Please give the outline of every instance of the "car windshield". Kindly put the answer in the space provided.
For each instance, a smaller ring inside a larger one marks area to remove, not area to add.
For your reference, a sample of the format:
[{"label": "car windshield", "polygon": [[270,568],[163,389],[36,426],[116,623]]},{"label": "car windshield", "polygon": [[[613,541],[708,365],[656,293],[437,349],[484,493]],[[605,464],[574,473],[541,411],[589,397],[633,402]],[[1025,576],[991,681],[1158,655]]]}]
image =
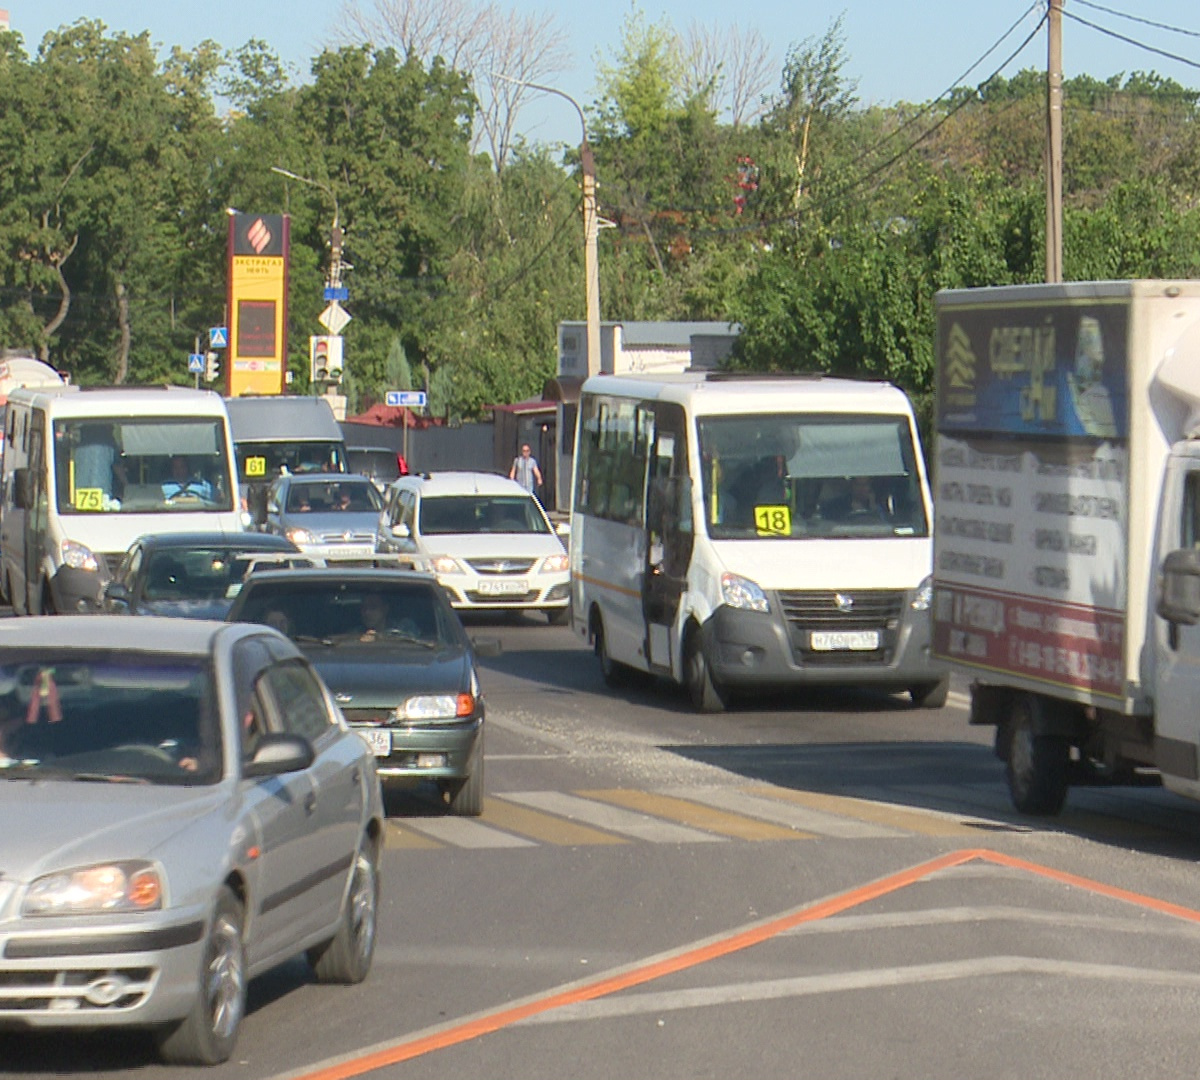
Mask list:
[{"label": "car windshield", "polygon": [[236,617],[240,621],[268,624],[302,644],[350,644],[422,650],[461,646],[463,638],[455,616],[438,598],[436,583],[424,581],[396,582],[333,579],[314,576],[304,580],[272,581],[254,580]]},{"label": "car windshield", "polygon": [[697,422],[702,468],[704,521],[712,539],[787,539],[811,537],[862,538],[900,536],[928,536],[929,530],[917,468],[917,455],[907,416],[789,415],[704,417]]},{"label": "car windshield", "polygon": [[419,526],[420,531],[424,536],[472,533],[545,534],[551,531],[533,497],[517,495],[465,495],[426,497],[421,500]]},{"label": "car windshield", "polygon": [[34,778],[76,781],[191,784],[216,782],[221,772],[220,737],[208,658],[98,648],[55,651],[0,650],[0,780]]},{"label": "car windshield", "polygon": [[375,486],[368,482],[308,481],[291,483],[288,488],[285,509],[286,513],[319,513],[343,511],[362,513],[378,513],[382,508],[382,500]]},{"label": "car windshield", "polygon": [[57,507],[60,514],[99,513],[168,513],[198,509],[232,511],[225,423],[218,418],[140,417],[135,419],[89,417],[54,421],[54,458]]}]

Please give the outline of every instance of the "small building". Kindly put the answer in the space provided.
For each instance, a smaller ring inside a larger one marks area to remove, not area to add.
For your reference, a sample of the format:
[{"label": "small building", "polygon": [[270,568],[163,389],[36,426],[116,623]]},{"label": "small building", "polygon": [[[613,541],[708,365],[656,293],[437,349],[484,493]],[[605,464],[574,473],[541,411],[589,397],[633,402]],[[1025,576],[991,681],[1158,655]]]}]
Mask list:
[{"label": "small building", "polygon": [[587,323],[580,321],[563,321],[558,327],[558,375],[547,383],[543,398],[556,404],[556,474],[560,479],[553,504],[559,511],[568,511],[579,391],[586,378],[593,374],[669,374],[695,369],[716,369],[731,352],[740,330],[738,324],[703,321],[670,322],[666,321],[602,322],[600,329],[601,355],[593,370],[589,370],[587,352]]}]

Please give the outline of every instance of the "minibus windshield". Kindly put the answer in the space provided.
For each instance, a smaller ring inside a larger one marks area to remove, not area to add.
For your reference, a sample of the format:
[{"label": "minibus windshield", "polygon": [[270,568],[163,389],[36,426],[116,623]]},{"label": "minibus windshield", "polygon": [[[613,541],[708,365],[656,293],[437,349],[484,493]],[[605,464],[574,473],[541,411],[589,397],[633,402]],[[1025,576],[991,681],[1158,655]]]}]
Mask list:
[{"label": "minibus windshield", "polygon": [[58,419],[54,423],[54,469],[57,505],[59,514],[173,512],[203,510],[232,511],[234,493],[230,491],[230,470],[224,421],[216,417],[146,417],[128,418],[82,417]]},{"label": "minibus windshield", "polygon": [[929,529],[910,426],[906,416],[781,414],[700,417],[697,422],[705,523],[711,539],[782,539],[820,537],[927,537]]}]

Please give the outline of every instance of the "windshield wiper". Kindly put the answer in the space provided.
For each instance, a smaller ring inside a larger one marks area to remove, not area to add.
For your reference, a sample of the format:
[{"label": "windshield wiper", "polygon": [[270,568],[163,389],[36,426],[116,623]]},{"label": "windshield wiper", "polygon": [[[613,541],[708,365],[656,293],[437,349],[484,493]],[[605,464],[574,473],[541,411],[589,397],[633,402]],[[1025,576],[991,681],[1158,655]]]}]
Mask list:
[{"label": "windshield wiper", "polygon": [[335,645],[335,641],[327,637],[321,637],[310,635],[293,635],[292,640],[298,644],[319,644],[327,647],[331,647]]}]

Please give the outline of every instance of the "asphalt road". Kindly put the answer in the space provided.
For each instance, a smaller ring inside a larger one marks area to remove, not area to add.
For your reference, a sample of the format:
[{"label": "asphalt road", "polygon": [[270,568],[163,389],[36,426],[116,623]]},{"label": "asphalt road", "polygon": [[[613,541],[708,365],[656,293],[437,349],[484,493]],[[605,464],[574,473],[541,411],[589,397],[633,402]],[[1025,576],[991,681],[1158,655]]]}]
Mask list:
[{"label": "asphalt road", "polygon": [[[356,988],[317,987],[300,961],[256,982],[236,1058],[210,1077],[417,1078],[476,1076],[490,1080],[758,1077],[1179,1077],[1193,1064],[1200,999],[1200,909],[1195,862],[1200,853],[1200,806],[1155,789],[1075,789],[1056,820],[1021,819],[1011,809],[988,731],[969,729],[961,692],[942,711],[914,710],[904,701],[861,692],[797,694],[712,717],[697,717],[670,688],[643,684],[616,695],[602,686],[594,659],[569,632],[533,619],[471,625],[474,636],[500,636],[504,655],[483,663],[488,712],[486,810],[478,821],[446,818],[429,792],[392,792],[379,951],[370,980]],[[0,1071],[29,1076],[167,1077],[141,1039],[0,1035]]]}]

